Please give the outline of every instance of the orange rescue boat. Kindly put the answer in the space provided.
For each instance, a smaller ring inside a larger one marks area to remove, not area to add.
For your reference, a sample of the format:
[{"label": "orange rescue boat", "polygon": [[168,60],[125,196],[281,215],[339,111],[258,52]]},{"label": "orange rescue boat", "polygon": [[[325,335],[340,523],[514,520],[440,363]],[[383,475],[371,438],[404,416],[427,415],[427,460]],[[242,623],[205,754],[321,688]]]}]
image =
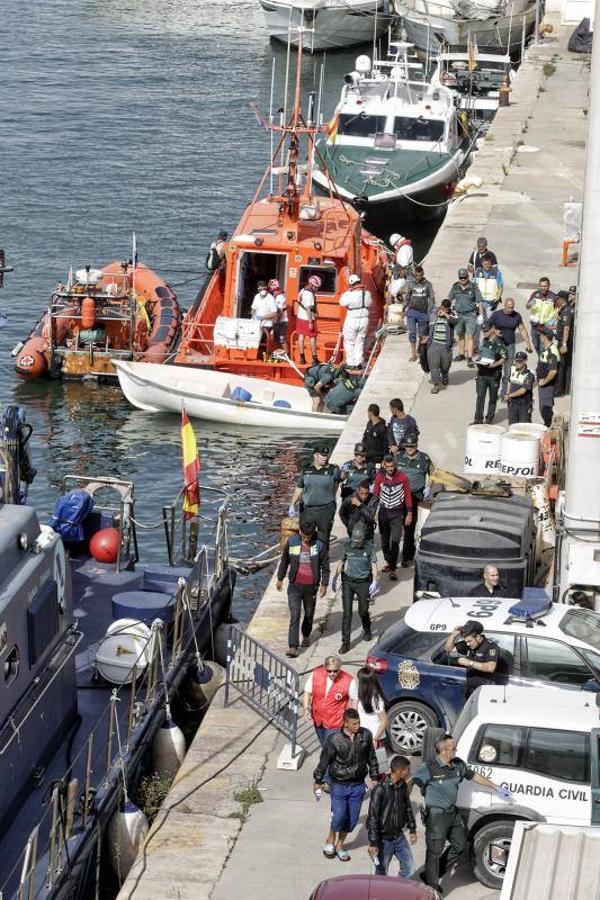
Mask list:
[{"label": "orange rescue boat", "polygon": [[[309,96],[306,118],[301,111],[302,32],[300,28],[294,105],[288,120],[283,113],[279,124],[261,119],[263,126],[281,137],[253,199],[231,237],[224,241],[221,264],[205,284],[184,319],[181,342],[173,363],[177,365],[207,368],[301,385],[303,362],[298,344],[298,298],[301,290],[316,284],[316,335],[317,357],[322,361],[342,359],[340,334],[346,313],[339,302],[352,274],[359,276],[361,285],[372,294],[365,350],[373,346],[375,332],[382,321],[388,257],[385,245],[363,228],[358,210],[340,198],[331,182],[328,196],[312,196],[312,172],[316,135],[324,128],[313,121],[315,94]],[[275,328],[266,328],[252,316],[251,306],[260,281],[269,282],[277,281],[286,303],[287,335],[276,341]],[[305,161],[300,162],[300,140],[305,137],[307,145]]]},{"label": "orange rescue boat", "polygon": [[35,326],[25,342],[13,350],[16,371],[23,379],[32,380],[45,376],[77,379],[97,377],[116,377],[113,359],[158,363],[165,362],[175,349],[180,335],[182,313],[174,292],[158,275],[143,263],[121,262],[115,261],[98,270],[87,266],[70,275],[66,284],[59,283],[51,296],[48,309]]}]

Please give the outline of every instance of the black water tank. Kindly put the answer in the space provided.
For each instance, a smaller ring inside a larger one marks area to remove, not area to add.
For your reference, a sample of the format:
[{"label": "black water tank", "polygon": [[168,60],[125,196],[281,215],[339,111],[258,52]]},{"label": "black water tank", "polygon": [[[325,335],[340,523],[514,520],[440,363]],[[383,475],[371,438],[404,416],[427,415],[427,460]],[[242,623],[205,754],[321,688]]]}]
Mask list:
[{"label": "black water tank", "polygon": [[480,581],[483,567],[489,563],[497,565],[501,574],[501,582],[509,590],[509,596],[520,597],[522,588],[530,584],[534,566],[535,540],[535,528],[532,504],[528,497],[513,496],[508,498],[444,492],[437,496],[423,527],[415,560],[415,590],[432,590],[447,596],[465,596]]}]

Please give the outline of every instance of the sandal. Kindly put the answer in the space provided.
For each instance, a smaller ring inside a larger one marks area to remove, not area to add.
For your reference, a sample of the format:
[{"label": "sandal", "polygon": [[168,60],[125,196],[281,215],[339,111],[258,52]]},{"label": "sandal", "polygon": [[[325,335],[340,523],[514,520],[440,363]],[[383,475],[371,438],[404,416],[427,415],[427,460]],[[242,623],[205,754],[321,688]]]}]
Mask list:
[{"label": "sandal", "polygon": [[336,852],[334,845],[330,843],[325,843],[323,847],[323,854],[326,858],[331,859],[335,858]]},{"label": "sandal", "polygon": [[343,848],[339,848],[335,850],[335,854],[341,862],[350,862],[351,858],[350,854]]}]

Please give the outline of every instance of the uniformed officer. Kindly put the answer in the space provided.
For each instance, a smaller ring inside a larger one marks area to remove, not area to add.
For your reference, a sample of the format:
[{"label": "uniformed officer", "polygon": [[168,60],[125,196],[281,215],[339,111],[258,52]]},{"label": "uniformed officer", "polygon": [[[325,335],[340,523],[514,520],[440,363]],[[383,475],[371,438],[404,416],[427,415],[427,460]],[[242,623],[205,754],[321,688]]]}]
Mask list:
[{"label": "uniformed officer", "polygon": [[514,363],[510,370],[509,381],[506,398],[508,405],[508,418],[509,424],[520,423],[531,423],[533,404],[533,388],[536,376],[527,368],[527,353],[523,351],[517,351],[514,357]]},{"label": "uniformed officer", "polygon": [[342,581],[342,642],[339,651],[342,655],[349,651],[352,625],[353,601],[357,598],[359,615],[363,629],[363,640],[368,641],[372,640],[369,607],[370,595],[377,591],[377,566],[373,540],[364,540],[364,529],[355,529],[351,538],[345,545],[343,561],[340,566]]},{"label": "uniformed officer", "polygon": [[[450,734],[444,734],[435,743],[436,755],[432,761],[420,763],[414,774],[413,781],[420,789],[425,800],[426,854],[424,881],[435,890],[441,893],[440,879],[447,872],[452,876],[467,845],[467,834],[462,818],[456,807],[459,784],[464,780],[469,780],[496,792],[508,802],[512,797],[510,791],[497,785],[489,779],[477,773],[456,756],[456,742]],[[445,842],[449,843],[448,850],[444,853]]]},{"label": "uniformed officer", "polygon": [[566,291],[558,291],[556,303],[558,311],[558,319],[556,329],[556,336],[560,357],[555,389],[555,398],[570,393],[571,372],[574,338],[574,325],[575,309],[569,300],[570,294]]},{"label": "uniformed officer", "polygon": [[555,385],[560,357],[559,351],[554,341],[554,332],[549,328],[542,326],[537,326],[540,337],[540,350],[536,373],[538,381],[538,398],[540,415],[544,424],[549,428],[552,422],[555,392]]},{"label": "uniformed officer", "polygon": [[481,346],[481,354],[477,364],[476,393],[476,406],[473,424],[482,424],[484,419],[486,396],[489,392],[488,406],[485,421],[489,424],[493,423],[504,362],[506,355],[506,346],[493,327],[487,321],[481,327],[483,338]]},{"label": "uniformed officer", "polygon": [[371,484],[375,476],[375,466],[371,463],[367,462],[366,455],[366,449],[363,443],[356,443],[354,450],[354,458],[342,464],[341,469],[341,475],[342,483],[341,492],[342,500],[353,495],[359,485],[366,480]]},{"label": "uniformed officer", "polygon": [[408,478],[413,500],[413,516],[410,524],[405,526],[404,531],[401,562],[402,568],[410,565],[414,558],[415,552],[415,541],[414,537],[417,520],[417,505],[420,501],[430,499],[429,477],[433,469],[433,465],[429,456],[418,448],[418,435],[413,433],[406,437],[404,443],[404,450],[395,455],[395,460],[398,470]]},{"label": "uniformed officer", "polygon": [[342,415],[350,413],[361,392],[366,380],[363,376],[362,369],[356,368],[345,367],[337,379],[335,384],[328,393],[325,401],[325,405],[329,412]]},{"label": "uniformed officer", "polygon": [[456,650],[460,654],[455,664],[467,669],[466,677],[465,700],[479,687],[496,684],[495,673],[498,665],[500,652],[497,644],[484,636],[481,622],[474,620],[468,620],[464,626],[454,628],[452,632],[445,643],[444,650],[449,654]]},{"label": "uniformed officer", "polygon": [[313,411],[319,412],[323,411],[325,395],[332,387],[339,370],[328,363],[320,363],[310,366],[306,371],[304,377],[304,385],[308,391],[313,401]]},{"label": "uniformed officer", "polygon": [[298,477],[293,494],[289,511],[290,516],[294,516],[296,504],[300,503],[300,522],[310,520],[316,524],[318,536],[328,547],[336,506],[336,495],[341,476],[339,467],[329,462],[330,449],[326,446],[320,445],[315,448],[312,465],[305,467]]}]

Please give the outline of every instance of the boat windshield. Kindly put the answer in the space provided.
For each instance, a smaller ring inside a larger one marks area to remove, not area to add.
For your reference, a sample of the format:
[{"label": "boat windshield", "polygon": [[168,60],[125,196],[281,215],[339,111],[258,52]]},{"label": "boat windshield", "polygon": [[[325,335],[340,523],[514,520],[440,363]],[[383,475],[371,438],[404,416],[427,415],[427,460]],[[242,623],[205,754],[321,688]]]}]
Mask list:
[{"label": "boat windshield", "polygon": [[369,115],[365,113],[358,113],[356,114],[340,114],[339,119],[339,134],[351,137],[360,137],[373,138],[376,134],[384,131],[386,118],[385,116]]},{"label": "boat windshield", "polygon": [[406,141],[413,141],[436,142],[442,139],[444,134],[444,121],[438,120],[431,120],[423,118],[403,117],[396,116],[394,122],[394,134],[397,140]]}]

